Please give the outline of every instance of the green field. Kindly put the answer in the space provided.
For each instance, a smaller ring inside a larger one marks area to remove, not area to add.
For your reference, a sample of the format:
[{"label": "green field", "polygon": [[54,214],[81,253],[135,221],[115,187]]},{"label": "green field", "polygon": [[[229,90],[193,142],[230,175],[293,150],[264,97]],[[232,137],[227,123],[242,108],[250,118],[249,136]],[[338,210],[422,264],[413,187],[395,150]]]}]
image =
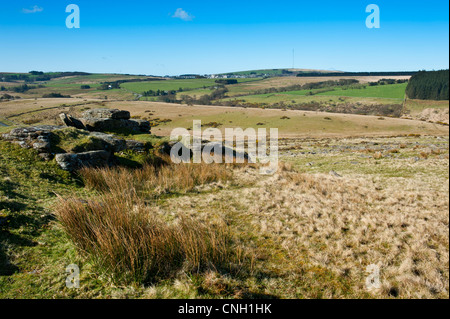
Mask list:
[{"label": "green field", "polygon": [[224,99],[221,101],[240,100],[249,103],[262,103],[266,105],[271,105],[282,102],[289,104],[298,104],[315,102],[340,104],[343,103],[357,103],[362,101],[379,104],[389,104],[393,102],[397,103],[403,100],[405,96],[405,91],[407,83],[402,84],[380,85],[372,87],[370,86],[358,88],[348,88],[336,87],[311,90],[303,90],[274,93],[260,94],[231,97]]},{"label": "green field", "polygon": [[[369,86],[358,89],[334,88],[334,90],[315,94],[317,96],[333,96],[354,97],[373,98],[377,98],[396,99],[403,100],[405,96],[405,91],[408,83],[403,83],[401,84],[383,85],[373,86]],[[311,92],[320,92],[320,90],[303,90],[299,91],[293,91],[281,93],[288,95],[299,95],[304,96]]]},{"label": "green field", "polygon": [[[135,75],[103,74],[93,74],[89,75],[72,76],[57,78],[48,81],[32,83],[30,86],[36,87],[23,93],[14,94],[23,98],[32,98],[50,93],[60,93],[64,95],[80,95],[86,98],[103,98],[107,97],[113,99],[124,99],[126,100],[135,99],[137,95],[149,90],[176,91],[181,89],[187,93],[181,92],[182,94],[186,94],[192,90],[200,90],[196,94],[202,95],[211,93],[210,88],[218,85],[215,79],[171,79],[167,80],[162,78],[154,81],[142,81],[140,80],[152,79],[151,77]],[[110,90],[98,90],[102,83],[119,81],[120,80],[137,80],[137,82],[122,83],[120,89]],[[3,85],[7,87],[11,87],[23,85],[23,81],[11,82]],[[253,82],[262,80],[261,79],[238,79],[239,83]],[[157,100],[157,97],[149,97],[141,99],[145,100]],[[91,89],[81,89],[81,85],[89,85]],[[229,85],[230,88],[238,85]],[[42,87],[37,87],[38,85],[42,85]]]},{"label": "green field", "polygon": [[118,80],[141,79],[147,78],[148,77],[140,76],[125,75],[115,74],[89,74],[91,75],[75,76],[51,79],[53,80],[47,82],[47,84],[52,86],[55,85],[78,84],[82,84],[86,83],[91,84],[106,82],[113,82]]},{"label": "green field", "polygon": [[[177,94],[179,99],[181,95],[187,95],[199,97],[211,93],[217,84],[215,79],[161,79],[154,81],[138,81],[144,79],[149,79],[151,77],[135,75],[103,74],[90,74],[57,78],[41,83],[33,83],[34,86],[41,84],[45,87],[32,89],[24,93],[16,94],[22,98],[32,98],[50,93],[59,93],[72,96],[76,95],[88,98],[104,98],[132,100],[137,98],[139,94],[150,90],[175,91],[183,90]],[[326,89],[292,91],[269,94],[252,94],[259,90],[284,87],[295,84],[302,85],[309,82],[306,78],[296,79],[292,81],[290,77],[275,78],[274,77],[267,79],[258,78],[238,79],[238,84],[227,85],[229,98],[236,97],[251,103],[265,103],[270,104],[282,102],[293,103],[305,103],[315,100],[327,102],[339,103],[338,98],[366,99],[380,99],[390,104],[393,100],[403,100],[407,84],[400,84],[372,86],[363,86],[352,88],[334,87],[325,92]],[[121,83],[121,90],[114,90],[98,91],[101,83],[137,79],[138,82]],[[284,69],[258,70],[269,74],[274,74]],[[9,87],[20,85],[24,82],[12,82],[4,86]],[[142,97],[143,100],[157,101],[157,97]],[[90,89],[81,89],[80,85],[90,84]],[[236,74],[250,74],[256,71],[244,71]]]},{"label": "green field", "polygon": [[[121,87],[130,91],[137,93],[142,93],[151,90],[155,91],[160,90],[168,91],[173,90],[178,90],[181,88],[185,90],[204,88],[213,86],[217,84],[215,79],[178,79],[174,80],[169,80],[149,82],[137,82],[125,83],[121,85]],[[259,79],[239,79],[238,83],[254,81]]]}]

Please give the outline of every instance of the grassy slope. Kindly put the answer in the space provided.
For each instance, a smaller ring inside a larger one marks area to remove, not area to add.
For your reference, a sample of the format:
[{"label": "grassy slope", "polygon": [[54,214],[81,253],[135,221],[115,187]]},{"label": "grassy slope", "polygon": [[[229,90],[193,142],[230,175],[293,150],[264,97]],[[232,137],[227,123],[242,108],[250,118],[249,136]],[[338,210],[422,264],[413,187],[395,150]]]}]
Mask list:
[{"label": "grassy slope", "polygon": [[[242,282],[215,274],[208,280],[219,284],[238,285],[262,289],[266,296],[324,298],[352,297],[405,298],[448,298],[448,261],[438,256],[448,254],[448,202],[446,181],[448,177],[448,139],[412,138],[325,140],[287,140],[282,143],[282,159],[291,162],[305,174],[296,177],[283,173],[266,179],[257,177],[255,182],[236,191],[225,189],[217,193],[171,199],[161,204],[162,213],[172,216],[181,212],[198,216],[208,216],[212,211],[229,217],[237,232],[246,234],[245,240],[258,248],[257,269],[264,270],[264,276],[256,280],[249,278]],[[379,262],[382,272],[382,289],[371,294],[365,292],[366,265]],[[196,285],[187,279],[176,286],[195,292]],[[249,181],[256,177],[256,171],[247,170],[241,173],[240,178]],[[156,287],[150,295],[171,296]],[[329,174],[334,169],[344,177],[339,178]],[[375,159],[376,152],[382,152],[381,158]]]},{"label": "grassy slope", "polygon": [[247,103],[255,103],[262,104],[268,107],[273,104],[279,103],[283,102],[285,106],[315,102],[327,105],[333,104],[337,105],[346,103],[377,104],[397,104],[401,102],[400,100],[396,100],[380,98],[345,97],[341,96],[336,96],[314,95],[315,96],[306,95],[306,91],[304,95],[294,95],[279,93],[262,94],[239,97],[228,98],[221,100],[224,101],[237,100],[246,102]]},{"label": "grassy slope", "polygon": [[[355,289],[362,281],[354,277],[340,276],[341,265],[337,262],[329,266],[325,261],[334,256],[326,253],[323,239],[305,240],[302,245],[311,245],[304,252],[296,255],[286,248],[292,235],[289,230],[298,225],[293,215],[277,215],[272,213],[284,204],[292,185],[271,181],[272,189],[250,191],[247,184],[239,185],[239,193],[234,189],[206,188],[205,192],[162,199],[158,206],[171,213],[178,211],[207,214],[212,209],[220,214],[227,214],[236,232],[253,247],[260,247],[257,261],[260,272],[247,278],[232,278],[213,273],[205,276],[184,276],[148,287],[115,287],[78,254],[50,213],[55,198],[54,193],[92,195],[53,163],[38,162],[35,153],[0,141],[0,280],[0,298],[137,297],[163,298],[172,297],[205,298],[224,297],[228,298],[251,297],[365,297],[370,296]],[[403,220],[395,220],[394,226],[401,239],[410,246],[417,247],[416,231],[425,217],[421,213],[433,211],[432,231],[426,232],[433,235],[420,258],[416,266],[410,266],[418,259],[405,250],[399,250],[405,272],[397,274],[397,268],[391,268],[386,272],[390,283],[382,293],[382,297],[391,296],[391,288],[400,288],[400,296],[448,297],[448,284],[442,292],[435,275],[440,270],[448,283],[448,266],[437,263],[427,249],[447,247],[443,252],[448,254],[448,216],[447,221],[447,238],[436,232],[445,222],[445,215],[439,216],[439,208],[449,204],[441,187],[448,182],[448,142],[425,138],[376,141],[388,144],[399,153],[385,151],[381,159],[375,161],[373,150],[361,153],[351,151],[324,155],[323,150],[353,143],[345,140],[316,142],[301,140],[300,147],[294,142],[294,157],[285,149],[283,158],[310,174],[328,174],[331,169],[345,176],[345,182],[351,184],[346,177],[373,181],[370,194],[381,187],[388,196],[384,207],[408,211]],[[106,102],[102,106],[132,110],[132,115],[149,116],[145,111],[152,111],[152,117],[169,118],[173,121],[153,129],[155,134],[168,135],[173,127],[191,127],[193,119],[222,123],[222,127],[280,127],[280,135],[301,137],[354,135],[358,136],[404,134],[410,133],[448,135],[448,128],[423,122],[337,114],[198,106],[191,107],[158,103],[126,102]],[[23,111],[40,111],[12,118],[18,122],[34,117],[50,121],[59,112],[71,109],[60,105],[84,101],[75,99],[17,100],[0,104],[0,117]],[[64,285],[66,265],[76,263],[82,266],[82,290],[67,290]],[[328,199],[313,190],[306,190],[307,200],[317,198],[326,203]],[[363,200],[358,205],[360,212],[379,212]],[[333,183],[322,183],[323,175],[318,175],[317,179],[326,191],[334,191]],[[379,250],[388,252],[389,246],[381,239]],[[254,225],[268,224],[268,231],[261,232]],[[428,102],[412,105],[416,109],[435,104]],[[361,257],[373,252],[364,252],[364,245],[359,245]],[[440,154],[429,153],[431,148],[443,150]],[[389,194],[405,189],[406,193],[400,192],[390,199]],[[403,285],[396,276],[407,276]],[[309,234],[309,228],[304,228],[298,234]],[[359,225],[350,223],[354,231],[359,230]],[[74,107],[77,113],[86,105]],[[291,206],[301,207],[303,200]],[[448,109],[448,102],[438,105]],[[300,189],[294,194],[303,194],[304,189]],[[49,104],[56,109],[45,110]],[[360,200],[358,191],[353,199]],[[329,222],[335,222],[333,213]],[[291,118],[282,121],[283,115]],[[248,84],[260,85],[262,81]],[[0,127],[0,132],[10,129]],[[345,247],[348,239],[339,247]],[[407,148],[399,147],[403,142]],[[287,192],[278,193],[281,188]],[[326,204],[320,209],[327,210]],[[379,229],[382,234],[386,228]]]},{"label": "grassy slope", "polygon": [[[325,212],[342,203],[334,196],[344,196],[349,187],[357,187],[359,177],[368,182],[367,187],[379,190],[389,198],[392,186],[402,189],[403,185],[408,185],[408,194],[399,193],[394,199],[409,209],[418,201],[407,201],[414,194],[423,206],[432,203],[434,211],[445,204],[445,197],[437,196],[442,191],[442,181],[448,180],[448,139],[416,138],[364,140],[314,140],[286,141],[281,143],[283,160],[292,162],[303,171],[314,174],[335,170],[346,177],[343,181],[335,180],[331,182],[321,175],[311,175],[306,183],[292,184],[284,174],[282,179],[263,178],[250,171],[237,172],[239,182],[230,186],[204,186],[189,194],[174,194],[157,201],[157,212],[169,216],[180,213],[209,216],[211,212],[227,218],[235,233],[257,256],[252,274],[243,276],[229,276],[215,272],[191,276],[184,273],[172,280],[159,282],[152,286],[114,286],[108,277],[98,273],[89,262],[78,254],[50,213],[55,199],[54,192],[65,195],[91,196],[89,192],[53,163],[39,162],[34,152],[0,141],[0,183],[1,257],[0,298],[109,298],[113,297],[146,298],[212,298],[279,297],[283,298],[376,297],[392,297],[398,289],[400,297],[445,297],[448,292],[432,289],[441,280],[436,277],[427,277],[428,285],[415,280],[413,286],[401,280],[397,263],[403,260],[407,261],[414,256],[402,248],[397,259],[382,242],[388,237],[372,238],[375,251],[365,252],[364,244],[358,246],[359,258],[378,257],[381,252],[396,262],[383,277],[385,285],[379,295],[366,294],[363,289],[363,268],[354,266],[348,275],[342,269],[354,262],[351,257],[347,257],[346,264],[334,259],[332,245],[312,233],[310,238],[296,244],[295,227],[307,227],[297,230],[297,236],[305,236],[311,231],[299,216],[289,212],[285,202],[288,194],[305,203],[304,210],[315,202],[328,204],[320,207]],[[434,258],[429,262],[428,252],[421,249],[416,270],[409,268],[401,274],[414,277],[414,272],[432,274],[442,266]],[[73,263],[81,265],[81,290],[65,289],[65,267]],[[377,212],[355,188],[350,196],[359,209],[354,212]],[[395,220],[395,227],[399,229],[400,237],[408,243],[414,235],[413,228],[406,233]],[[446,239],[439,233],[429,242],[432,247],[442,248]],[[337,243],[351,244],[352,237],[345,237],[345,233],[338,233]],[[387,144],[388,148],[383,148],[383,158],[377,160],[373,158],[375,150]],[[347,220],[350,231],[359,232],[361,225]],[[422,201],[415,192],[422,187],[427,190]],[[423,153],[427,153],[429,158],[410,164]],[[437,216],[439,223],[433,228],[440,231],[444,217]],[[408,218],[409,227],[421,226]],[[380,235],[385,236],[389,228],[380,228]],[[342,183],[345,187],[335,194],[335,188]],[[360,152],[352,147],[361,146],[368,151]],[[275,188],[285,190],[274,197]],[[440,153],[430,153],[431,146]],[[448,279],[448,269],[442,273]],[[332,219],[336,223],[342,223],[340,219]],[[315,218],[314,223],[324,226]],[[325,156],[323,150],[332,151]],[[301,207],[295,203],[291,208]],[[400,152],[389,152],[396,148]],[[363,262],[373,262],[370,258]]]},{"label": "grassy slope", "polygon": [[[43,94],[54,93],[60,93],[64,95],[89,97],[90,98],[105,98],[106,95],[111,99],[115,99],[134,100],[134,95],[124,90],[116,90],[100,91],[96,89],[102,84],[100,83],[108,82],[112,82],[120,80],[141,79],[146,79],[146,76],[123,75],[117,74],[92,74],[92,75],[64,77],[60,78],[56,78],[46,82],[29,84],[35,86],[40,84],[45,86],[41,88],[32,89],[24,93],[9,93],[12,95],[24,98],[40,98]],[[10,87],[22,85],[24,83],[18,82],[16,83],[3,83],[2,85],[6,87]],[[81,89],[80,85],[89,85],[91,89]]]},{"label": "grassy slope", "polygon": [[406,106],[407,110],[411,112],[411,114],[416,114],[421,112],[426,109],[432,108],[433,109],[448,109],[449,107],[449,101],[443,101],[421,100],[412,100],[408,99],[406,103]]},{"label": "grassy slope", "polygon": [[[79,254],[51,213],[51,208],[54,203],[56,193],[63,195],[90,196],[86,190],[76,183],[74,179],[51,163],[40,162],[33,151],[21,149],[17,146],[0,141],[0,218],[1,224],[0,245],[0,298],[254,298],[289,297],[292,292],[273,291],[279,295],[266,293],[264,282],[258,283],[260,276],[266,276],[258,271],[248,277],[242,276],[225,276],[212,272],[201,275],[182,274],[173,279],[159,282],[152,286],[131,285],[118,287],[110,281],[110,277],[106,274],[101,273],[89,262]],[[65,269],[69,264],[78,264],[81,269],[81,289],[69,289],[65,287],[66,274]],[[317,284],[317,280],[324,281],[335,276],[324,269],[314,268],[309,279],[302,279],[303,284]],[[340,282],[326,284],[335,291],[349,290]],[[198,190],[188,196],[200,196],[211,194],[211,189]],[[249,246],[254,241],[263,240],[249,237],[247,233],[236,234],[249,242]],[[228,221],[234,225],[243,225],[243,221],[230,215]],[[179,198],[179,194],[174,194],[158,202],[163,207],[166,200]],[[321,292],[313,292],[319,296]]]},{"label": "grassy slope", "polygon": [[[221,124],[220,129],[227,127],[256,128],[278,128],[280,136],[314,137],[327,136],[360,136],[410,134],[417,134],[448,135],[448,128],[430,123],[400,119],[386,118],[382,120],[377,117],[314,112],[294,111],[286,111],[271,109],[257,109],[232,107],[192,106],[162,103],[135,101],[116,101],[112,102],[93,100],[71,99],[42,99],[38,100],[19,100],[0,103],[0,118],[7,119],[17,124],[31,120],[44,124],[60,124],[58,114],[65,112],[78,117],[85,108],[117,108],[130,111],[131,115],[150,120],[158,118],[162,120],[171,120],[152,129],[152,133],[161,136],[168,136],[175,127],[191,128],[193,120],[200,120],[204,123],[216,122]],[[319,97],[327,100],[328,102],[329,97]],[[282,120],[285,115],[289,118]],[[350,102],[354,99],[349,97]]]},{"label": "grassy slope", "polygon": [[[332,90],[325,92],[319,92],[322,90],[305,90],[284,92],[280,93],[260,94],[224,99],[225,101],[234,99],[243,100],[250,103],[266,103],[268,105],[281,102],[297,104],[295,103],[321,102],[342,103],[341,97],[347,98],[344,102],[361,103],[378,103],[382,104],[397,103],[401,102],[404,98],[406,86],[408,84],[396,84],[392,85],[383,85],[372,87],[368,87],[360,89],[349,89],[335,88]],[[312,96],[308,94],[312,92],[316,94]]]},{"label": "grassy slope", "polygon": [[72,193],[81,193],[82,189],[70,175],[57,167],[56,163],[47,163],[40,161],[35,152],[28,150],[24,150],[15,145],[0,141],[0,219],[2,223],[0,230],[0,298],[34,298],[38,297],[51,298],[59,295],[61,297],[70,295],[68,291],[62,291],[65,266],[77,260],[74,249],[55,222],[49,207],[55,198],[57,193],[64,195]]},{"label": "grassy slope", "polygon": [[[388,118],[382,119],[372,116],[364,116],[341,114],[295,111],[287,111],[268,109],[251,109],[227,107],[195,106],[189,107],[182,105],[146,102],[116,102],[105,104],[109,106],[131,111],[132,115],[144,118],[153,118],[168,119],[172,121],[159,125],[151,130],[155,135],[168,136],[174,128],[180,127],[185,128],[192,128],[192,120],[202,120],[203,124],[214,122],[222,124],[219,129],[240,127],[241,128],[278,128],[280,136],[300,137],[349,136],[391,135],[404,134],[429,134],[448,135],[448,128],[422,122]],[[285,115],[290,119],[282,119]]]},{"label": "grassy slope", "polygon": [[93,75],[82,76],[78,76],[54,79],[49,82],[51,86],[59,84],[97,84],[101,82],[112,82],[120,80],[141,79],[147,77],[141,76],[114,74],[91,74]]},{"label": "grassy slope", "polygon": [[[285,87],[295,85],[303,85],[307,83],[313,83],[327,81],[331,80],[332,81],[339,80],[341,77],[271,77],[271,78],[254,81],[245,82],[234,85],[228,86],[229,91],[228,96],[237,96],[251,93],[252,91],[271,88],[274,87]],[[363,77],[354,76],[350,77],[343,77],[341,78],[350,79],[354,79],[360,81],[360,83],[376,82],[384,77]],[[186,93],[190,95],[201,95],[202,92],[191,91]],[[409,77],[389,77],[396,79],[409,79]]]}]

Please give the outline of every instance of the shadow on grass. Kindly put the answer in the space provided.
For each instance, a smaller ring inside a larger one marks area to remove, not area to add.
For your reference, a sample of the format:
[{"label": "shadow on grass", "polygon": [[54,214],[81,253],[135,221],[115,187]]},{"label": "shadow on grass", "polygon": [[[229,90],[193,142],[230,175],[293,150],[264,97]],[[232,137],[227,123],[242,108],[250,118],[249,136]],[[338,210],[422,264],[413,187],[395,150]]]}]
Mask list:
[{"label": "shadow on grass", "polygon": [[10,276],[19,271],[19,268],[15,265],[11,264],[8,257],[5,253],[1,247],[0,249],[0,276]]},{"label": "shadow on grass", "polygon": [[0,276],[9,276],[19,271],[19,268],[15,265],[11,263],[10,259],[11,259],[8,253],[8,248],[21,247],[32,247],[36,245],[34,242],[22,236],[18,235],[12,233],[7,230],[1,229],[0,232]]},{"label": "shadow on grass", "polygon": [[37,245],[31,238],[38,235],[42,230],[44,225],[48,224],[53,219],[50,215],[46,215],[42,208],[23,202],[28,198],[12,190],[18,185],[9,181],[5,181],[0,184],[0,194],[5,196],[8,200],[0,201],[0,276],[9,276],[18,271],[20,269],[11,262],[12,252],[23,247],[32,247]]},{"label": "shadow on grass", "polygon": [[[2,194],[3,193],[6,197],[15,199],[17,198],[22,199],[26,199],[27,197],[14,191],[14,189],[17,189],[18,185],[18,184],[12,182],[7,180],[0,182],[0,194]],[[0,211],[2,208],[2,204],[0,201]]]}]

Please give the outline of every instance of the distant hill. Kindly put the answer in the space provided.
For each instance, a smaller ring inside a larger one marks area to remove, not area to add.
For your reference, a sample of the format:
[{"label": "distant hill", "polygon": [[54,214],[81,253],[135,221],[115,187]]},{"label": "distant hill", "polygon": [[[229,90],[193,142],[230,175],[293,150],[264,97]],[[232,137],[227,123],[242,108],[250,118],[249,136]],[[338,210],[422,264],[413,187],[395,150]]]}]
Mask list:
[{"label": "distant hill", "polygon": [[312,71],[301,72],[297,73],[296,77],[317,77],[321,76],[325,77],[334,76],[411,76],[417,73],[416,71],[400,71],[378,72],[346,72],[334,71],[330,72],[326,71],[318,71],[320,72]]},{"label": "distant hill", "polygon": [[254,70],[234,72],[224,73],[218,75],[239,76],[253,76],[257,77],[268,76],[272,77],[281,76],[313,77],[346,76],[411,76],[417,73],[417,71],[402,71],[380,72],[350,72],[330,70],[302,69],[263,69],[259,70]]},{"label": "distant hill", "polygon": [[289,75],[294,76],[298,74],[305,73],[326,73],[341,72],[339,71],[327,71],[323,70],[303,69],[263,69],[259,70],[253,70],[233,72],[218,74],[221,75],[227,75],[248,76],[252,75],[259,76],[285,76]]}]

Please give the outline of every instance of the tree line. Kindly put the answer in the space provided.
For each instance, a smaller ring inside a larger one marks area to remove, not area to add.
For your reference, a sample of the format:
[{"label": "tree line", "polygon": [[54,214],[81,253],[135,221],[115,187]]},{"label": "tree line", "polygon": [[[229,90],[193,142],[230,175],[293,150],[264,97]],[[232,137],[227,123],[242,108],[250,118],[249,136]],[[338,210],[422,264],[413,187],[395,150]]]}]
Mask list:
[{"label": "tree line", "polygon": [[2,86],[0,87],[0,91],[8,91],[18,93],[24,93],[30,90],[38,88],[42,88],[46,86],[43,85],[33,86],[32,85],[24,84],[23,85],[11,87],[7,87],[9,88]]},{"label": "tree line", "polygon": [[406,92],[407,96],[411,99],[434,100],[449,100],[449,70],[441,70],[439,71],[421,71],[415,75],[411,78],[407,87]]},{"label": "tree line", "polygon": [[51,72],[45,73],[41,71],[31,71],[27,74],[23,73],[18,74],[6,73],[0,73],[0,79],[4,82],[9,82],[24,81],[28,83],[48,81],[54,78],[57,78],[69,76],[80,76],[91,75],[91,73],[81,72]]},{"label": "tree line", "polygon": [[398,84],[406,83],[410,80],[404,79],[397,79],[399,80],[391,79],[385,79],[383,78],[376,82],[368,82],[369,86],[387,85]]}]

